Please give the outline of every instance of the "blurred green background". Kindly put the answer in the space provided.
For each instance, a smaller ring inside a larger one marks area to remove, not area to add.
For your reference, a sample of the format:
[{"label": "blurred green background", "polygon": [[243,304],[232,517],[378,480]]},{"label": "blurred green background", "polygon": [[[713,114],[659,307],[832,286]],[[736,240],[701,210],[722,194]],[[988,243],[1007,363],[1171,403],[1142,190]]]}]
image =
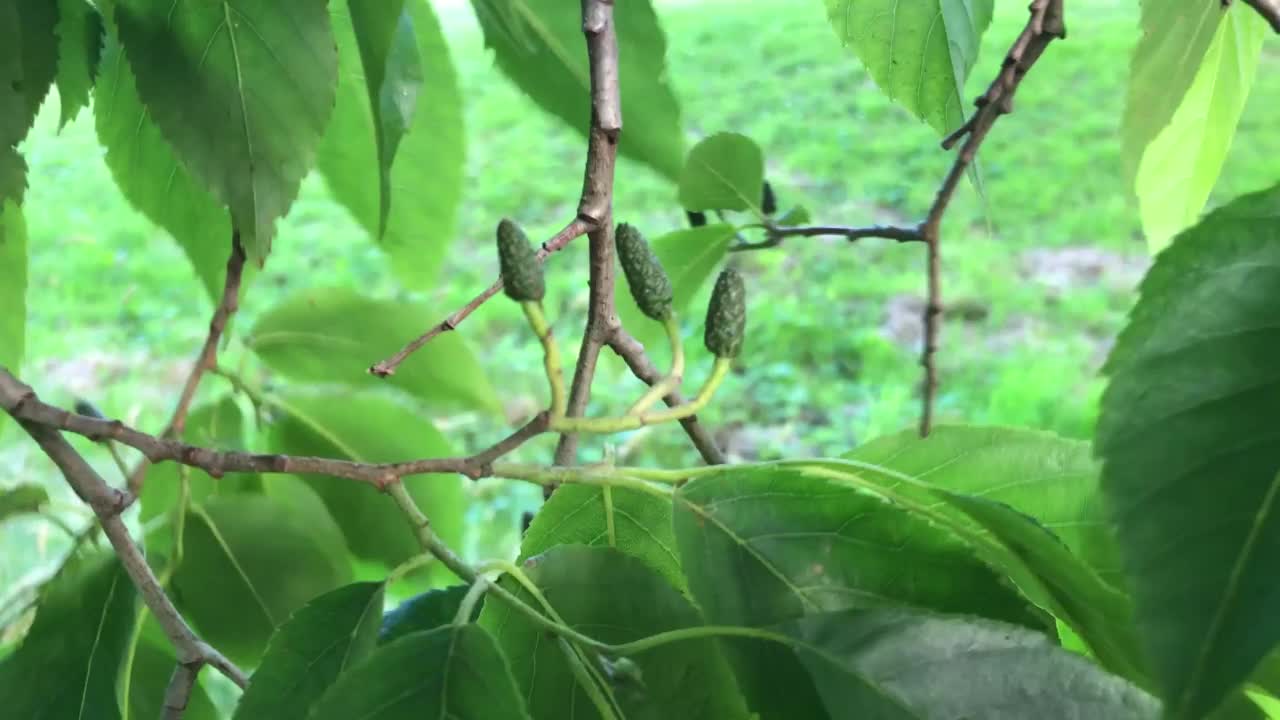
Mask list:
[{"label": "blurred green background", "polygon": [[[943,421],[1034,426],[1081,439],[1090,436],[1102,383],[1097,372],[1149,261],[1121,175],[1118,129],[1130,50],[1138,37],[1136,3],[1072,0],[1068,41],[1054,44],[1020,91],[1016,112],[998,124],[981,153],[985,198],[964,185],[945,225],[944,294],[950,311],[942,336],[939,414]],[[818,223],[914,223],[926,209],[950,160],[934,132],[888,101],[835,38],[820,1],[657,1],[668,37],[670,76],[682,105],[690,143],[723,129],[745,133],[760,144],[782,209],[803,204]],[[27,358],[21,375],[54,404],[87,398],[111,415],[155,432],[162,426],[207,327],[211,305],[177,245],[128,206],[115,188],[96,141],[91,112],[57,132],[57,97],[52,94],[22,150],[31,167],[26,209],[31,251]],[[834,454],[913,423],[918,410],[920,319],[924,283],[922,247],[889,242],[794,238],[780,248],[734,256],[750,283],[749,335],[740,366],[702,417],[735,460]],[[424,328],[465,302],[496,275],[491,229],[503,215],[519,220],[536,239],[548,236],[574,214],[585,143],[526,99],[494,69],[467,3],[435,3],[448,33],[465,101],[469,169],[456,244],[434,288],[401,288],[388,271],[385,258],[312,176],[280,229],[272,257],[244,296],[240,328],[289,293],[314,286],[347,285],[376,296],[422,299],[437,309]],[[469,449],[492,443],[541,407],[546,395],[539,348],[514,304],[498,299],[479,310],[462,328],[505,401],[505,418],[469,413],[437,417],[439,426]],[[1276,182],[1280,144],[1280,46],[1271,38],[1214,202]],[[673,186],[644,167],[625,161],[619,165],[615,213],[653,237],[685,225]],[[15,587],[42,577],[66,546],[65,534],[37,517],[0,529],[0,587]],[[585,241],[579,241],[548,263],[548,312],[571,360],[586,304]],[[538,492],[509,491],[492,482],[477,484],[471,554],[498,552],[515,540],[520,511],[535,505]],[[0,430],[0,486],[35,480],[49,484],[61,519],[75,527],[87,521],[37,449],[8,422]],[[698,461],[678,427],[663,425],[584,445],[584,460],[610,451],[619,463],[673,465]],[[1026,18],[1025,3],[999,3],[966,95],[977,96]],[[595,385],[593,412],[624,409],[641,389],[611,358]],[[707,369],[699,311],[684,321],[693,386]],[[554,438],[542,438],[519,451],[521,460],[549,460]],[[105,453],[79,442],[107,478],[118,477]],[[242,355],[234,342],[222,354],[233,365]],[[208,379],[205,394],[226,390],[220,378]]]}]

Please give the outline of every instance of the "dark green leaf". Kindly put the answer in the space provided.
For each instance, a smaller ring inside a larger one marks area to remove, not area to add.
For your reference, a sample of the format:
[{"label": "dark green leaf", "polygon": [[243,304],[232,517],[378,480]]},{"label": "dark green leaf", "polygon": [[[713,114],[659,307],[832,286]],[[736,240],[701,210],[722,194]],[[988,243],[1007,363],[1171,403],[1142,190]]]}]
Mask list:
[{"label": "dark green leaf", "polygon": [[763,153],[757,144],[749,138],[737,133],[723,132],[711,136],[698,143],[689,152],[679,179],[679,202],[687,210],[750,210],[760,216],[759,202],[764,176]]},{"label": "dark green leaf", "polygon": [[[560,545],[525,563],[526,572],[567,625],[609,644],[628,642],[669,630],[702,625],[702,619],[687,598],[641,561],[611,548],[591,548],[578,545]],[[615,684],[613,692],[626,718],[665,718],[731,720],[749,715],[728,667],[714,640],[700,639],[659,646],[630,658],[639,668],[640,684]],[[513,675],[529,701],[532,717],[558,720],[566,716],[566,707],[577,709],[588,718],[596,717],[589,700],[577,683],[560,646],[508,605],[491,598],[481,615],[480,623],[491,630],[511,664]],[[516,592],[527,602],[536,602],[526,592]]]},{"label": "dark green leaf", "polygon": [[809,616],[781,626],[783,630],[805,644],[796,651],[810,671],[833,720],[853,719],[980,718],[987,720],[1024,720],[1028,718],[1106,718],[1110,720],[1158,719],[1159,701],[1121,679],[1107,674],[1086,659],[1055,646],[1047,636],[1018,627],[981,619],[937,616],[900,609],[885,609],[866,612],[839,612]]},{"label": "dark green leaf", "polygon": [[[678,314],[687,311],[694,297],[724,259],[735,230],[731,225],[715,224],[670,232],[653,240],[650,246],[661,262],[671,281],[674,291],[672,306]],[[620,275],[621,284],[628,288],[625,292],[619,287],[615,297],[619,315],[627,329],[646,346],[655,346],[666,341],[662,326],[644,316],[632,297],[624,275]]]},{"label": "dark green leaf", "polygon": [[25,341],[27,272],[26,229],[21,207],[12,200],[0,200],[0,307],[5,308],[0,313],[0,366],[16,372],[20,370],[23,357]]},{"label": "dark green leaf", "polygon": [[275,628],[313,597],[347,582],[351,572],[341,534],[321,503],[302,482],[291,485],[279,476],[268,487],[286,496],[279,498],[263,495],[212,496],[206,505],[194,507],[187,515],[183,559],[172,582],[178,604],[203,633],[205,639],[231,657],[248,664],[260,656]]},{"label": "dark green leaf", "polygon": [[132,206],[174,238],[183,249],[211,298],[220,298],[224,283],[226,262],[230,252],[231,224],[227,211],[199,184],[180,162],[139,99],[130,67],[113,34],[108,34],[93,106],[98,140],[106,148],[105,161],[122,193]]},{"label": "dark green leaf", "polygon": [[[674,524],[681,560],[691,591],[712,624],[762,627],[817,612],[888,605],[901,605],[988,616],[1034,625],[1041,623],[1014,588],[982,562],[971,548],[918,515],[909,513],[834,473],[809,472],[800,467],[777,466],[748,470],[727,470],[694,479],[677,492]],[[766,718],[821,717],[813,691],[790,655],[779,647],[737,640],[729,642],[741,685],[756,711]],[[788,689],[783,694],[766,691],[775,681]]]},{"label": "dark green leaf", "polygon": [[19,649],[0,664],[0,693],[5,717],[19,718],[96,719],[117,720],[120,716],[116,696],[116,683],[136,616],[136,592],[123,568],[113,556],[100,555],[65,570],[45,588],[33,625]]},{"label": "dark green leaf", "polygon": [[1172,718],[1200,717],[1247,678],[1259,661],[1280,641],[1280,618],[1273,599],[1280,593],[1280,575],[1273,570],[1280,555],[1280,518],[1275,507],[1280,485],[1280,436],[1274,419],[1280,407],[1280,378],[1275,361],[1280,345],[1275,309],[1280,295],[1280,186],[1234,200],[1182,234],[1158,258],[1140,287],[1140,297],[1104,368],[1111,380],[1103,398],[1095,445],[1104,462],[1103,481],[1134,596],[1139,629]]},{"label": "dark green leaf", "polygon": [[[249,450],[246,440],[246,423],[240,408],[231,396],[225,396],[215,402],[198,406],[189,413],[182,440],[193,445],[221,450]],[[141,504],[140,519],[145,522],[172,510],[178,501],[180,490],[180,467],[174,463],[165,463],[149,468],[140,498]],[[259,490],[262,485],[260,476],[255,473],[230,473],[217,480],[200,469],[187,470],[191,500],[197,503],[204,502],[209,496]]]},{"label": "dark green leaf", "polygon": [[45,489],[41,486],[33,484],[22,484],[0,490],[0,522],[17,515],[33,513],[38,512],[41,507],[48,502],[48,495]]},{"label": "dark green leaf", "polygon": [[0,63],[0,110],[0,148],[15,145],[25,137],[55,77],[58,54],[56,31],[58,20],[58,4],[50,0],[10,0],[0,12]]},{"label": "dark green leaf", "polygon": [[[453,622],[469,589],[466,585],[456,585],[445,588],[430,590],[406,600],[394,609],[385,614],[377,641],[379,645],[385,645],[411,633],[435,629]],[[475,621],[480,611],[478,606],[469,621]]]},{"label": "dark green leaf", "polygon": [[234,717],[238,720],[255,720],[262,717],[277,720],[306,719],[315,703],[342,673],[364,659],[373,649],[381,620],[385,586],[381,583],[360,583],[343,587],[316,598],[293,614],[274,634],[248,689],[239,702]]},{"label": "dark green leaf", "polygon": [[121,39],[137,81],[138,92],[154,121],[186,167],[228,208],[249,254],[261,265],[269,251],[276,220],[286,213],[314,159],[315,152],[334,105],[338,58],[324,0],[296,0],[285,3],[264,3],[245,0],[164,3],[151,0],[118,0],[115,13]]},{"label": "dark green leaf", "polygon": [[962,97],[967,76],[977,60],[981,36],[991,21],[993,0],[925,0],[904,4],[889,0],[825,0],[831,23],[841,41],[852,49],[884,92],[916,116],[944,134],[963,123],[966,103]]},{"label": "dark green leaf", "polygon": [[[544,109],[586,135],[590,117],[589,66],[583,34],[580,4],[561,0],[472,0],[487,46],[494,49],[498,66],[518,87]],[[630,0],[613,4],[613,19],[618,38],[619,84],[627,90],[622,93],[622,115],[627,126],[620,139],[620,153],[647,164],[673,180],[679,176],[683,155],[683,142],[678,105],[667,79],[665,62],[666,38],[649,0]]]},{"label": "dark green leaf", "polygon": [[102,18],[96,9],[85,0],[57,0],[59,19],[57,28],[58,42],[58,61],[56,81],[60,103],[60,128],[73,120],[80,110],[88,105],[90,92],[95,80],[100,59],[104,34]]},{"label": "dark green leaf", "polygon": [[419,335],[439,309],[407,302],[374,300],[340,287],[306,291],[267,311],[254,326],[246,342],[273,369],[293,379],[308,382],[336,382],[358,388],[384,388],[388,384],[399,387],[430,403],[461,403],[496,410],[500,402],[463,337],[456,333],[447,333],[433,340],[429,352],[419,352],[404,362],[392,377],[380,380],[365,371],[370,365],[396,352],[404,342]]},{"label": "dark green leaf", "polygon": [[[522,541],[518,561],[522,562],[559,545],[575,544],[612,547],[642,561],[676,588],[685,590],[685,580],[680,568],[672,522],[671,502],[647,493],[623,488],[610,488],[607,502],[604,488],[577,484],[561,485],[534,517]],[[613,516],[610,523],[609,507]]]},{"label": "dark green leaf", "polygon": [[[269,443],[272,451],[292,454],[341,458],[359,462],[397,462],[425,456],[450,456],[453,450],[429,419],[381,396],[366,394],[301,395],[290,393],[275,400],[284,414],[271,427]],[[391,498],[365,483],[326,477],[313,477],[306,480],[316,490],[344,534],[348,546],[356,556],[394,566],[422,552],[411,527]],[[432,520],[433,529],[447,543],[456,548],[463,539],[466,510],[465,481],[456,473],[405,478],[409,493]],[[442,566],[432,574],[438,579],[452,578]]]},{"label": "dark green leaf", "polygon": [[464,175],[465,148],[461,98],[447,44],[429,2],[409,2],[401,14],[401,2],[386,3],[364,2],[334,3],[331,8],[340,57],[338,97],[334,115],[319,150],[318,166],[333,194],[388,253],[393,271],[412,289],[425,289],[434,279],[453,240]]},{"label": "dark green leaf", "polygon": [[469,624],[460,626],[446,626],[430,631],[412,633],[378,649],[365,661],[344,674],[319,702],[311,720],[419,720],[429,708],[432,716],[454,720],[525,720],[529,718],[506,663],[491,637],[480,626]]},{"label": "dark green leaf", "polygon": [[[142,629],[135,634],[136,645],[128,665],[130,674],[120,694],[123,720],[154,720],[161,717],[165,693],[177,665],[177,659],[170,642],[152,616],[146,612]],[[189,698],[183,720],[220,720],[220,714],[199,682]]]}]

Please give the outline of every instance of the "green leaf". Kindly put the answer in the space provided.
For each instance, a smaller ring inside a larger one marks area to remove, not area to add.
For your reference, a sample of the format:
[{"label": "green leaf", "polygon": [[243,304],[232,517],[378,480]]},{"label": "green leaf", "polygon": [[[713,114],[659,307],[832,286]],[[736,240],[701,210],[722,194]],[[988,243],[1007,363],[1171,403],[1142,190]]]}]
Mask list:
[{"label": "green leaf", "polygon": [[101,555],[66,569],[45,588],[34,622],[20,648],[0,664],[0,698],[4,698],[4,714],[14,718],[101,718],[112,720],[120,718],[116,695],[116,682],[136,616],[136,592],[123,568],[113,556]]},{"label": "green leaf", "polygon": [[[484,33],[486,46],[494,50],[498,67],[531,99],[585,136],[590,125],[589,66],[583,34],[580,4],[558,0],[471,0]],[[649,0],[630,0],[614,4],[612,13],[618,39],[619,84],[626,90],[621,94],[622,114],[626,127],[620,138],[619,151],[624,155],[643,162],[674,181],[679,176],[683,157],[683,140],[679,106],[668,81],[665,61],[666,38]]]},{"label": "green leaf", "polygon": [[55,77],[58,55],[57,39],[55,32],[58,22],[58,4],[49,0],[10,0],[0,12],[0,49],[0,98],[0,147],[14,146],[25,137]]},{"label": "green leaf", "polygon": [[1275,509],[1280,483],[1280,442],[1275,423],[1280,387],[1274,359],[1280,351],[1280,329],[1274,319],[1280,292],[1280,190],[1279,186],[1234,200],[1176,238],[1172,246],[1160,255],[1140,286],[1140,297],[1103,370],[1111,377],[1102,401],[1095,448],[1104,461],[1103,485],[1135,598],[1137,623],[1171,718],[1200,717],[1248,677],[1255,666],[1280,640],[1280,618],[1272,602],[1280,591],[1280,576],[1273,571],[1280,554],[1280,517]]},{"label": "green leaf", "polygon": [[[128,662],[129,677],[123,680],[120,692],[123,720],[154,720],[162,716],[165,693],[177,665],[176,656],[169,641],[152,615],[144,612],[143,627],[135,633],[132,658]],[[202,685],[197,683],[192,692],[182,720],[219,720],[221,716]],[[127,697],[127,712],[123,709]]]},{"label": "green leaf", "polygon": [[102,17],[94,7],[84,0],[57,0],[59,19],[57,27],[58,45],[58,65],[55,79],[60,102],[60,128],[75,118],[79,111],[89,104],[90,92],[97,74],[104,36]]},{"label": "green leaf", "polygon": [[183,560],[172,579],[175,596],[182,610],[200,629],[205,639],[233,659],[249,664],[260,656],[274,630],[310,599],[347,582],[351,573],[342,536],[318,499],[306,503],[308,488],[301,483],[291,486],[274,477],[270,487],[288,491],[288,499],[261,495],[237,495],[212,497],[204,506],[194,506],[187,516]]},{"label": "green leaf", "polygon": [[1225,13],[1231,11],[1220,3],[1188,3],[1181,0],[1141,0],[1141,23],[1142,37],[1135,49],[1131,63],[1126,105],[1121,130],[1126,172],[1130,178],[1135,177],[1143,152],[1170,122],[1194,80]]},{"label": "green leaf", "polygon": [[365,661],[343,674],[318,704],[311,720],[420,720],[426,708],[432,709],[432,716],[454,720],[527,720],[529,716],[517,691],[506,662],[489,634],[476,624],[445,626],[432,631],[412,633],[378,649]]},{"label": "green leaf", "polygon": [[678,195],[681,205],[688,210],[720,210],[751,211],[758,215],[762,215],[759,205],[764,178],[764,161],[762,151],[752,139],[738,133],[722,132],[710,136],[695,145],[689,152],[679,179]]},{"label": "green leaf", "polygon": [[8,488],[0,489],[0,524],[8,518],[24,514],[37,513],[48,501],[48,495],[44,487],[34,484],[22,484]]},{"label": "green leaf", "polygon": [[[182,439],[189,444],[220,450],[250,450],[246,438],[246,423],[240,408],[232,396],[227,395],[214,402],[198,406],[189,413]],[[140,518],[144,523],[173,509],[178,502],[180,490],[180,467],[175,463],[164,463],[150,467],[140,497],[141,505]],[[191,502],[202,503],[211,496],[258,490],[262,487],[261,477],[255,473],[229,473],[217,479],[198,469],[190,468],[188,474]]]},{"label": "green leaf", "polygon": [[[678,590],[685,591],[685,578],[680,568],[672,522],[671,502],[644,492],[620,488],[610,488],[607,501],[604,488],[577,484],[567,484],[559,487],[537,512],[524,535],[517,561],[522,562],[560,545],[577,544],[598,547],[611,547],[640,560]],[[611,508],[612,522],[608,516]]]},{"label": "green leaf", "polygon": [[343,672],[357,664],[372,652],[381,621],[385,586],[381,583],[359,583],[339,588],[317,598],[293,614],[275,633],[234,714],[236,720],[267,718],[274,720],[305,720],[316,702]]},{"label": "green leaf", "polygon": [[375,300],[361,296],[344,287],[305,291],[268,310],[258,321],[245,342],[272,369],[292,379],[307,382],[335,382],[357,388],[383,388],[390,383],[428,402],[470,405],[496,411],[501,404],[465,340],[458,333],[447,333],[434,339],[428,351],[419,352],[404,362],[392,377],[380,380],[365,372],[370,365],[396,352],[404,343],[420,334],[440,309],[408,302]]},{"label": "green leaf", "polygon": [[334,115],[319,150],[318,166],[336,200],[347,208],[389,256],[391,268],[409,288],[426,289],[434,279],[454,238],[464,176],[465,148],[461,96],[446,41],[429,3],[414,1],[400,14],[401,2],[386,3],[360,2],[334,3],[331,8],[339,50],[339,88]]},{"label": "green leaf", "polygon": [[0,366],[16,372],[21,368],[25,344],[27,269],[26,229],[21,207],[12,200],[0,200],[0,307],[5,308],[0,313]]},{"label": "green leaf", "polygon": [[1046,636],[1018,627],[982,619],[938,616],[902,609],[886,609],[867,612],[839,612],[809,616],[784,625],[783,630],[804,643],[797,652],[814,679],[833,720],[851,718],[980,718],[984,720],[1024,720],[1028,718],[1106,718],[1110,720],[1156,719],[1160,714],[1159,701],[1121,679],[1108,675],[1086,659],[1055,646]]},{"label": "green leaf", "polygon": [[977,59],[981,37],[991,20],[993,0],[925,0],[903,4],[893,0],[826,0],[830,21],[840,40],[852,49],[884,92],[916,116],[942,133],[950,132],[963,123],[965,103],[962,97],[967,76]]},{"label": "green leaf", "polygon": [[1122,580],[1119,552],[1106,518],[1099,486],[1100,468],[1088,443],[1062,438],[1048,432],[1011,428],[964,426],[939,426],[924,440],[914,431],[906,431],[872,441],[843,456],[903,474],[934,487],[1002,503],[1033,517],[1056,536],[1106,580],[1120,588]]},{"label": "green leaf", "polygon": [[[1041,624],[1022,597],[977,557],[973,550],[946,532],[834,474],[822,474],[782,465],[751,470],[731,469],[695,478],[677,491],[674,522],[681,560],[690,588],[711,624],[764,627],[805,615],[841,609],[901,605],[983,615],[1034,625]],[[821,717],[814,692],[791,656],[778,646],[735,640],[726,642],[753,710],[766,718]],[[774,685],[788,688],[784,694],[764,691]]]},{"label": "green leaf", "polygon": [[[702,625],[702,619],[689,600],[643,562],[612,548],[562,544],[525,563],[526,573],[568,626],[609,644],[625,643],[671,630]],[[612,689],[624,717],[734,720],[748,714],[730,670],[713,639],[698,639],[659,646],[629,658],[639,667],[640,686],[617,682]],[[533,718],[565,718],[566,707],[581,708],[586,717],[597,717],[586,695],[578,685],[560,646],[507,604],[491,600],[481,614],[480,625],[491,630],[511,664],[512,672],[528,700]],[[526,591],[516,593],[527,602],[537,603]],[[514,591],[515,583],[503,582]]]},{"label": "green leaf", "polygon": [[263,3],[244,0],[157,2],[153,0],[117,0],[115,15],[121,41],[136,77],[138,93],[152,118],[185,166],[229,210],[248,253],[260,266],[266,259],[277,220],[288,211],[309,168],[334,105],[337,67],[337,56],[325,0],[296,0],[285,3]]},{"label": "green leaf", "polygon": [[[412,633],[435,629],[453,622],[470,587],[463,585],[455,585],[446,588],[429,590],[406,600],[398,606],[385,614],[377,639],[378,645],[385,645]],[[479,613],[478,606],[469,621],[475,621]]]},{"label": "green leaf", "polygon": [[[674,292],[673,307],[678,314],[687,312],[694,297],[724,259],[736,230],[732,225],[716,224],[674,231],[654,239],[649,245],[658,257],[671,280]],[[618,277],[626,292],[620,287],[616,293],[616,303],[619,316],[628,330],[648,348],[665,343],[665,334],[660,324],[649,319],[640,310],[631,295],[625,275],[620,273]],[[702,312],[691,313],[701,322]]]},{"label": "green leaf", "polygon": [[227,211],[200,185],[180,162],[139,99],[130,67],[113,33],[109,33],[103,55],[93,108],[98,139],[105,149],[105,161],[120,191],[132,206],[174,238],[187,256],[210,297],[216,300],[222,295],[226,263],[230,252],[231,224]]},{"label": "green leaf", "polygon": [[1190,86],[1166,127],[1157,134],[1145,148],[1125,147],[1141,158],[1134,183],[1149,249],[1154,253],[1166,247],[1174,235],[1197,220],[1222,169],[1257,70],[1264,38],[1271,32],[1257,12],[1230,12],[1219,25]]},{"label": "green leaf", "polygon": [[[331,457],[366,463],[403,461],[424,456],[450,457],[453,448],[427,418],[381,396],[369,394],[286,394],[272,400],[284,413],[271,426],[269,441],[270,451],[298,455]],[[366,484],[344,479],[316,476],[306,480],[319,495],[345,536],[347,545],[356,556],[394,566],[422,552],[410,524],[391,498]],[[465,481],[458,474],[440,474],[405,478],[406,488],[431,520],[434,531],[447,543],[456,547],[461,543],[465,531],[466,499]],[[432,574],[438,579],[453,578],[442,566]]]}]

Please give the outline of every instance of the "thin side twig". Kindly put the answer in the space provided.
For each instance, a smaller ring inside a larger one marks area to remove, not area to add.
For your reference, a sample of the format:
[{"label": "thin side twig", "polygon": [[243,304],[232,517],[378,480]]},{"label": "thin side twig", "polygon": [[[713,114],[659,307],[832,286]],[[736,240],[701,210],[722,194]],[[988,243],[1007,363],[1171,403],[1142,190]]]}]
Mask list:
[{"label": "thin side twig", "polygon": [[[595,226],[589,234],[589,275],[590,291],[588,316],[571,387],[565,416],[578,417],[585,413],[600,351],[620,326],[614,303],[614,229],[612,225],[612,205],[618,140],[622,129],[617,37],[614,25],[612,0],[582,0],[582,16],[590,69],[591,99],[591,116],[583,188],[578,211],[579,217],[592,219]],[[577,454],[577,434],[562,434],[553,458],[557,465],[573,464]]]},{"label": "thin side twig", "polygon": [[760,242],[750,243],[737,243],[728,249],[733,252],[771,248],[779,246],[786,237],[842,237],[852,242],[866,238],[880,238],[894,240],[901,243],[910,242],[923,242],[925,238],[918,227],[882,226],[849,227],[845,226],[788,226],[764,225],[766,239]]},{"label": "thin side twig", "polygon": [[181,720],[185,712],[198,677],[199,666],[180,662],[176,666],[165,693],[162,712],[162,720]]},{"label": "thin side twig", "polygon": [[[503,288],[503,281],[500,276],[496,281],[461,308],[457,310],[413,340],[392,356],[380,361],[369,368],[369,373],[381,377],[392,376],[402,362],[437,336],[445,332],[456,330],[457,326]],[[542,244],[536,255],[539,262],[544,262],[548,256],[564,248],[574,239],[586,233],[594,227],[594,223],[587,219],[580,217],[574,219],[548,240]]]},{"label": "thin side twig", "polygon": [[[663,376],[661,372],[646,355],[641,344],[625,330],[620,329],[610,338],[609,347],[625,362],[636,377],[651,386],[660,381]],[[678,421],[705,462],[710,465],[726,464],[727,460],[708,430],[699,421],[695,414]],[[672,391],[663,397],[664,403],[670,407],[676,407],[686,403],[685,398],[677,391]]]},{"label": "thin side twig", "polygon": [[[227,262],[223,292],[212,316],[204,343],[189,373],[175,409],[167,426],[160,436],[168,438],[180,437],[184,431],[186,420],[197,390],[205,374],[216,366],[218,344],[222,337],[228,321],[238,308],[240,288],[246,256],[238,230],[233,230],[231,240],[231,251]],[[135,497],[139,494],[144,483],[149,463],[144,459],[129,476],[127,484],[130,494]]]}]

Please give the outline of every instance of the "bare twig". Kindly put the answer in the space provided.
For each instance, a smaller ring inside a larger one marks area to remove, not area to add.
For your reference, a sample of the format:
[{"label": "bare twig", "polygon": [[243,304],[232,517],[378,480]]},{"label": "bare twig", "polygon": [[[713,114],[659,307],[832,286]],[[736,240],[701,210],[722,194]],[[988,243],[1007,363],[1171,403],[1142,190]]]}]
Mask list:
[{"label": "bare twig", "polygon": [[127,505],[127,494],[108,485],[53,426],[25,418],[24,406],[39,403],[32,391],[0,368],[0,402],[38,444],[59,469],[77,496],[92,508],[103,530],[139,593],[175,648],[179,663],[196,667],[206,664],[213,665],[241,687],[247,687],[248,676],[213,648],[199,639],[169,599],[125,526],[120,514]]},{"label": "bare twig", "polygon": [[[182,435],[190,408],[200,383],[207,371],[211,370],[216,366],[217,348],[230,317],[237,311],[240,287],[246,257],[238,229],[232,231],[231,250],[226,269],[223,293],[214,311],[203,346],[188,376],[169,424],[162,433],[162,437],[178,437]],[[149,464],[145,458],[128,477],[127,485],[131,495],[135,497],[140,493]]]},{"label": "bare twig", "polygon": [[[448,331],[452,331],[477,309],[500,291],[503,287],[503,281],[500,276],[495,282],[465,305],[410,342],[394,355],[375,364],[368,369],[370,373],[380,377],[386,377],[392,375],[403,361],[437,336]],[[594,221],[580,217],[573,220],[543,244],[535,256],[541,263],[550,255],[564,248],[574,239],[586,233],[595,226]]]},{"label": "bare twig", "polygon": [[[645,353],[641,344],[625,330],[620,329],[613,334],[608,346],[623,359],[636,377],[650,386],[662,380],[662,374]],[[694,415],[680,420],[681,425],[706,463],[710,465],[724,464],[726,459],[709,432]],[[685,400],[677,390],[664,396],[663,400],[670,407],[675,407],[685,404]]]},{"label": "bare twig", "polygon": [[178,662],[165,693],[162,714],[162,720],[180,720],[184,714],[195,686],[200,666]]},{"label": "bare twig", "polygon": [[[1243,0],[1268,22],[1274,32],[1280,33],[1280,4],[1274,0]],[[1224,0],[1224,5],[1229,4],[1230,0]]]},{"label": "bare twig", "polygon": [[854,227],[838,226],[788,226],[764,225],[766,239],[760,242],[735,244],[728,249],[732,252],[778,247],[786,237],[815,237],[822,236],[843,237],[851,242],[866,238],[879,238],[895,240],[901,243],[910,242],[923,242],[924,238],[919,227],[879,226]]},{"label": "bare twig", "polygon": [[[590,250],[590,292],[588,317],[571,386],[566,416],[579,417],[585,412],[600,350],[620,326],[614,303],[614,242],[612,222],[612,204],[618,140],[622,129],[621,101],[619,87],[617,38],[613,17],[613,0],[582,0],[583,31],[586,39],[591,79],[591,119],[582,193],[578,209],[579,217],[591,219],[595,226],[589,234]],[[576,458],[577,436],[567,432],[562,436],[555,453],[555,464],[570,465]]]}]

